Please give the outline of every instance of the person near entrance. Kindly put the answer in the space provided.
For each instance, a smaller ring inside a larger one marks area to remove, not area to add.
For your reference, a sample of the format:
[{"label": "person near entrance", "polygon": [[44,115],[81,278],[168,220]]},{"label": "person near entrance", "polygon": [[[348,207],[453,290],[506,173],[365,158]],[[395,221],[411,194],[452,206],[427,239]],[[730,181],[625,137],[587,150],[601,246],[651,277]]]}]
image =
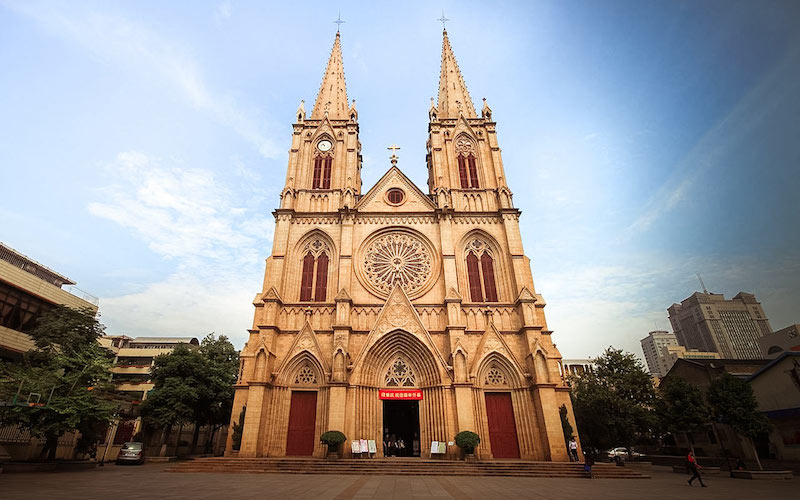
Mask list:
[{"label": "person near entrance", "polygon": [[572,437],[570,441],[569,442],[569,449],[570,461],[574,461],[576,462],[580,459],[578,458],[577,443],[575,437]]}]

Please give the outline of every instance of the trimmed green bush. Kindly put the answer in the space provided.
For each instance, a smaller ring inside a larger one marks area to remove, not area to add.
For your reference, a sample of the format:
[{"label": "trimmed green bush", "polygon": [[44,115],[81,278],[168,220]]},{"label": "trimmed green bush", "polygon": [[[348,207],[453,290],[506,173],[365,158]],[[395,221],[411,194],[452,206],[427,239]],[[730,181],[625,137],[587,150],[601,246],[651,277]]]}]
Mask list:
[{"label": "trimmed green bush", "polygon": [[329,430],[321,435],[321,442],[327,445],[330,451],[338,450],[339,445],[346,441],[346,436],[342,432],[335,430]]},{"label": "trimmed green bush", "polygon": [[455,437],[455,441],[456,445],[460,447],[466,454],[470,454],[474,453],[475,448],[480,442],[480,437],[475,433],[471,431],[463,431],[458,433]]}]

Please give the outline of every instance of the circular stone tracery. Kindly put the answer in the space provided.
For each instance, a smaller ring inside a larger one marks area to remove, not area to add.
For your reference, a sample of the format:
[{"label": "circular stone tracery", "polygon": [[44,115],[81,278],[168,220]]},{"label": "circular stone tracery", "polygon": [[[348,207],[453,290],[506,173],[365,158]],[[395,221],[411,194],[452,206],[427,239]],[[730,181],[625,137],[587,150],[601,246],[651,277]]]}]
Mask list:
[{"label": "circular stone tracery", "polygon": [[413,296],[423,292],[433,273],[435,261],[432,250],[424,241],[412,233],[401,230],[383,233],[367,241],[362,251],[362,272],[367,284],[379,295],[387,296],[397,282],[409,296]]}]

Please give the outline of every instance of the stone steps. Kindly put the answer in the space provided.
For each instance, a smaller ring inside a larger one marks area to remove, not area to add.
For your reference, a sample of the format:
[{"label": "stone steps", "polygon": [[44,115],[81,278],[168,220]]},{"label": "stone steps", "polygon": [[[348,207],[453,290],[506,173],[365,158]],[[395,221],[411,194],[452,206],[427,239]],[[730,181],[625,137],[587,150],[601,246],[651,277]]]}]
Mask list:
[{"label": "stone steps", "polygon": [[[373,475],[426,475],[481,476],[550,477],[564,477],[583,478],[588,476],[581,463],[517,461],[473,462],[415,459],[348,459],[334,460],[286,458],[202,458],[180,463],[167,469],[168,472],[229,473],[342,474]],[[637,479],[650,477],[638,472],[608,464],[596,464],[593,468],[594,477],[601,478]]]}]

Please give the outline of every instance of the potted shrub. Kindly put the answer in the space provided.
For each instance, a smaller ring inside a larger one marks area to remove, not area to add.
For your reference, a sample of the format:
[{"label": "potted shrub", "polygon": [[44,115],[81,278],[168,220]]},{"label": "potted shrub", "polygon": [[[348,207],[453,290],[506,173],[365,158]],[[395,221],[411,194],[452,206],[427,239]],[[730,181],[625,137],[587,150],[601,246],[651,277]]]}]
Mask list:
[{"label": "potted shrub", "polygon": [[338,452],[341,444],[346,441],[346,436],[342,432],[335,430],[329,430],[321,435],[321,442],[326,445],[328,450],[327,457],[329,459],[338,459]]},{"label": "potted shrub", "polygon": [[475,433],[471,431],[461,431],[455,437],[455,444],[461,448],[465,455],[465,460],[470,461],[475,459],[474,451],[480,442],[480,437]]}]

